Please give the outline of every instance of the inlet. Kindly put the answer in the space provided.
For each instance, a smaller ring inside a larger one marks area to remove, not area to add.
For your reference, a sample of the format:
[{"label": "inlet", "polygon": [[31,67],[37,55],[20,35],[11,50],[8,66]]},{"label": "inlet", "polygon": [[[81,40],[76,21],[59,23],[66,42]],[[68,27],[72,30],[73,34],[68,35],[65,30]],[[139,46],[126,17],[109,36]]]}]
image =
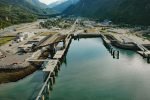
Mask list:
[{"label": "inlet", "polygon": [[[44,96],[43,100],[71,100],[69,99],[78,100],[85,100],[83,99],[90,100],[124,100],[124,99],[128,100],[137,99],[141,100],[150,99],[150,94],[149,96],[150,88],[149,88],[150,81],[149,77],[150,73],[150,67],[142,57],[136,53],[132,51],[118,49],[114,48],[115,50],[120,51],[120,55],[119,59],[114,59],[104,44],[103,40],[100,38],[83,38],[78,40],[73,40],[67,53],[66,57],[64,57],[63,63],[60,67],[60,71],[55,79],[55,84],[53,81],[53,86],[51,87],[52,83],[48,83],[50,84],[47,88],[49,92]],[[0,96],[2,100],[10,100],[8,99],[19,100],[21,97],[21,100],[34,100],[38,94],[42,87],[46,79],[47,75],[39,69],[33,74],[17,82],[4,84],[0,85]]]}]

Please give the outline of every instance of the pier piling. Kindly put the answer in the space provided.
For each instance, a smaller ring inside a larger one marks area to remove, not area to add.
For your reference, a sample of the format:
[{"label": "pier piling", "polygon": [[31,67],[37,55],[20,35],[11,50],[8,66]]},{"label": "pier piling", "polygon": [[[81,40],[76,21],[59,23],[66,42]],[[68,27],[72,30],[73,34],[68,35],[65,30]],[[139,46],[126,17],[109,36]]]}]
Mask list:
[{"label": "pier piling", "polygon": [[48,81],[46,88],[46,93],[50,94],[50,83]]},{"label": "pier piling", "polygon": [[147,63],[150,63],[150,54],[148,54],[147,61]]},{"label": "pier piling", "polygon": [[119,53],[121,52],[117,51],[117,59],[119,59],[120,54]]},{"label": "pier piling", "polygon": [[116,51],[114,49],[113,54],[113,58],[115,58],[115,53]]},{"label": "pier piling", "polygon": [[52,77],[50,77],[50,85],[53,86],[54,82]]},{"label": "pier piling", "polygon": [[45,96],[43,94],[41,98],[43,100],[45,100]]}]

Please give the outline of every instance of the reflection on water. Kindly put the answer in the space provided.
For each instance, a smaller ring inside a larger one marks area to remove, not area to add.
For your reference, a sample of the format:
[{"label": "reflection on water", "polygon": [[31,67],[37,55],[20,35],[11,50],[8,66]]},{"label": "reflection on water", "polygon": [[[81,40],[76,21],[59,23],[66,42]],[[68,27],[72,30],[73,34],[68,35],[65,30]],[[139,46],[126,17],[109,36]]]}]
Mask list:
[{"label": "reflection on water", "polygon": [[150,67],[143,58],[134,52],[130,51],[122,50],[119,49],[120,53],[120,59],[113,59],[113,58],[104,46],[101,40],[102,39],[96,38],[98,39],[82,39],[79,41],[73,41],[69,50],[67,57],[67,67],[63,65],[60,72],[59,71],[59,76],[56,80],[56,84],[55,84],[49,100],[103,100],[150,100],[150,86],[149,88],[150,82]]},{"label": "reflection on water", "polygon": [[33,74],[25,78],[24,79],[17,82],[9,83],[5,84],[1,84],[0,87],[0,100],[33,100],[39,91],[39,90],[41,87],[44,79],[43,78],[44,74],[43,76],[43,72],[39,71],[38,71]]},{"label": "reflection on water", "polygon": [[[131,51],[116,49],[120,51],[120,59],[114,59],[107,50],[103,44],[102,40],[99,38],[91,39],[82,39],[73,41],[68,52],[67,57],[66,57],[56,80],[56,84],[54,85],[53,90],[46,98],[48,100],[150,100],[150,94],[149,96],[150,90],[150,67],[143,58],[134,52]],[[41,71],[38,71],[33,74],[29,76],[24,79],[17,82],[5,84],[0,85],[0,100],[33,100],[38,93],[45,79],[46,74]]]}]

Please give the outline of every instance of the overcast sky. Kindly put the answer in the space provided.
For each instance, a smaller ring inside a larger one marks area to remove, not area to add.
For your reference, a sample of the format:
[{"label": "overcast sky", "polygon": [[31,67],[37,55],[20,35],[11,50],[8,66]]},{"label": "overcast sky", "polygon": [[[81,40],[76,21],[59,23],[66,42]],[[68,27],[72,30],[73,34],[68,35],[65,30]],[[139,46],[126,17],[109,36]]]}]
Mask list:
[{"label": "overcast sky", "polygon": [[42,2],[46,4],[48,4],[58,1],[62,1],[60,0],[40,0],[38,1]]}]

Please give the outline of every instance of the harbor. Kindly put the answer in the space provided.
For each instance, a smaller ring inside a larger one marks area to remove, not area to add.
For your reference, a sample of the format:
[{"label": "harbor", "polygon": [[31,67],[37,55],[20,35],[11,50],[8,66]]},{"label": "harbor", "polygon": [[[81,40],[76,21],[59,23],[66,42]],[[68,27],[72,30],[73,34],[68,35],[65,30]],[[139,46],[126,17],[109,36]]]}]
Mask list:
[{"label": "harbor", "polygon": [[0,0],[0,100],[150,100],[150,0]]},{"label": "harbor", "polygon": [[[54,100],[58,100],[61,98],[68,100],[73,97],[76,99],[82,100],[87,93],[90,95],[85,99],[90,100],[92,96],[97,100],[100,98],[105,99],[106,92],[109,93],[115,89],[115,93],[109,96],[111,98],[117,98],[121,99],[130,95],[131,99],[134,95],[138,95],[141,97],[136,97],[141,99],[146,98],[150,98],[148,94],[144,94],[150,90],[145,88],[146,84],[145,83],[149,82],[148,78],[149,70],[150,72],[149,66],[143,58],[135,52],[113,48],[120,51],[120,59],[113,59],[105,46],[104,46],[102,38],[90,38],[85,39],[80,38],[79,40],[73,40],[68,51],[65,55],[63,60],[61,60],[62,64],[56,60],[50,60],[45,69],[43,66],[43,70],[39,70],[30,75],[22,80],[14,83],[2,84],[3,88],[0,89],[0,95],[3,100],[12,98],[16,99],[20,98],[23,100],[31,99],[36,100],[45,100],[49,99]],[[128,84],[129,87],[134,87],[127,90],[124,86],[124,84]],[[13,91],[10,95],[6,97],[6,91]],[[135,88],[138,90],[138,93],[133,95]],[[98,92],[103,93],[97,98],[95,98],[99,95],[95,93]],[[20,96],[15,96],[16,92],[18,94],[20,92]],[[142,83],[137,83],[137,81],[142,81]],[[24,88],[25,84],[29,88]],[[121,93],[120,96],[116,94]],[[66,94],[69,96],[62,96]],[[85,45],[88,43],[90,46]],[[53,66],[57,63],[56,67]],[[127,60],[129,63],[125,63]],[[134,84],[130,84],[131,81]],[[86,88],[90,86],[92,88]],[[21,91],[25,91],[22,94]],[[75,97],[74,93],[77,93]],[[91,75],[86,78],[89,74]],[[24,94],[24,98],[21,98],[23,96]],[[121,67],[117,65],[121,65]],[[101,64],[101,66],[98,65]],[[119,85],[119,90],[118,88]],[[140,96],[139,94],[140,91]]]},{"label": "harbor", "polygon": [[[134,89],[130,88],[128,92],[125,87],[124,88],[124,83],[128,85],[127,86],[136,88],[140,90],[141,89],[146,93],[148,93],[149,89],[145,90],[145,82],[150,83],[144,78],[149,72],[150,56],[149,47],[150,49],[149,42],[138,37],[135,37],[139,39],[131,39],[131,36],[126,38],[126,34],[116,33],[110,33],[109,30],[103,32],[103,28],[110,28],[112,27],[102,26],[98,27],[90,26],[93,21],[86,21],[87,26],[83,28],[81,22],[85,22],[80,19],[73,19],[72,23],[68,29],[63,30],[59,30],[52,31],[51,29],[47,32],[22,32],[16,35],[15,39],[2,46],[0,50],[2,56],[0,62],[1,63],[0,70],[1,77],[0,78],[0,83],[4,83],[0,85],[0,97],[2,97],[2,100],[8,100],[12,98],[15,100],[21,99],[22,100],[58,100],[62,99],[66,100],[70,100],[73,96],[75,100],[82,100],[86,94],[89,93],[91,94],[85,98],[88,100],[91,100],[92,96],[95,100],[99,100],[99,98],[106,100],[110,98],[117,100],[119,100],[128,96],[134,97],[133,93]],[[117,93],[121,93],[121,95],[113,94],[110,95],[105,98],[105,94],[101,92],[106,90],[107,94],[115,89]],[[146,98],[150,98],[148,94],[144,97],[144,94],[139,91],[136,95],[140,95],[140,99]],[[138,84],[141,88],[139,88],[138,86],[133,86],[137,81],[141,81],[144,83]],[[97,97],[97,92],[102,93],[98,99]],[[11,95],[7,96],[7,92],[10,92],[13,91]],[[108,73],[108,79],[103,79],[103,76],[107,76]],[[72,94],[75,94],[75,91],[78,92],[76,97]],[[123,81],[123,83],[118,83],[118,81]],[[98,91],[97,88],[103,89]],[[133,84],[129,84],[131,80]],[[64,96],[65,94],[69,94],[68,96]],[[98,87],[97,81],[100,85]],[[135,40],[141,40],[138,42]],[[87,89],[93,86],[93,88]],[[116,88],[120,86],[120,89]],[[83,93],[85,95],[79,95]],[[26,85],[28,88],[26,89]],[[87,93],[84,90],[85,89]]]}]

